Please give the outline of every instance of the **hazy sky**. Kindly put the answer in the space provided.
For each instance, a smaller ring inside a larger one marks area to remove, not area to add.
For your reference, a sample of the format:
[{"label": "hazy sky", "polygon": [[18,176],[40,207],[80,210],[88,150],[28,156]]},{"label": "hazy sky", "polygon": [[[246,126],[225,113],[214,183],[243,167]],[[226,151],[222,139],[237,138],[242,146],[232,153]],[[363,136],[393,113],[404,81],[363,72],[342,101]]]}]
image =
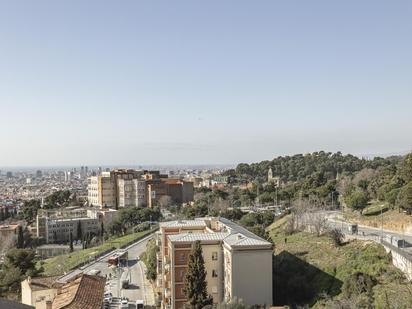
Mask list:
[{"label": "hazy sky", "polygon": [[231,163],[258,161],[280,155],[321,150],[350,152],[355,154],[390,153],[412,149],[412,1],[330,1],[262,1],[211,1],[153,1],[106,1],[98,0],[34,1],[0,0],[0,166],[111,164]]}]

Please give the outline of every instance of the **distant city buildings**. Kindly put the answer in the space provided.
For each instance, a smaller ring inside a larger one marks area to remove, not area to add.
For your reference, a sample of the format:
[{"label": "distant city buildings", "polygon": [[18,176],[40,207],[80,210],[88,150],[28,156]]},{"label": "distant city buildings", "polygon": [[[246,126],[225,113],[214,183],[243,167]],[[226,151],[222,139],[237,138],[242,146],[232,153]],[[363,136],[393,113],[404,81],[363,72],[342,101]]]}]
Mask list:
[{"label": "distant city buildings", "polygon": [[246,305],[261,305],[270,306],[272,302],[272,262],[273,248],[272,244],[250,232],[244,228],[224,218],[210,218],[201,218],[194,220],[183,220],[160,223],[160,230],[157,234],[157,245],[161,248],[158,254],[157,267],[158,274],[157,286],[162,299],[162,308],[181,309],[187,301],[183,292],[185,274],[188,269],[189,255],[194,242],[199,241],[202,247],[204,261],[207,274],[206,278],[208,292],[213,298],[213,303],[229,302],[236,299],[242,299]]},{"label": "distant city buildings", "polygon": [[162,197],[170,197],[171,201],[178,203],[187,203],[193,201],[194,192],[192,182],[173,178],[168,178],[168,175],[162,174],[158,171],[152,171],[128,169],[118,169],[107,172],[102,172],[101,175],[89,177],[88,182],[88,199],[89,205],[112,208],[131,207],[140,207],[144,206],[151,207],[159,205]]}]

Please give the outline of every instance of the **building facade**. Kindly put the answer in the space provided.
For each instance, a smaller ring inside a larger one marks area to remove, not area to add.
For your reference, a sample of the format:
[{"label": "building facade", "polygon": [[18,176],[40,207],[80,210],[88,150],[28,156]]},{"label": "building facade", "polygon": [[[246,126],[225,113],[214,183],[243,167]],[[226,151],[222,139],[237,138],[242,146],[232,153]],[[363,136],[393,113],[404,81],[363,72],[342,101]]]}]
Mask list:
[{"label": "building facade", "polygon": [[[87,235],[98,235],[100,232],[102,222],[96,212],[90,212],[86,209],[74,209],[72,210],[47,210],[39,211],[36,217],[36,236],[39,237],[44,238],[46,243],[68,243],[70,240],[70,233],[72,235],[73,240],[81,239]],[[79,231],[80,231],[82,235],[78,235]]]},{"label": "building facade", "polygon": [[193,183],[179,179],[172,179],[158,171],[151,171],[127,169],[118,169],[108,172],[104,172],[98,176],[93,176],[88,178],[88,199],[89,205],[112,208],[127,207],[153,207],[158,205],[163,196],[169,196],[172,201],[178,203],[185,203],[193,201],[194,192],[193,191]]},{"label": "building facade", "polygon": [[182,290],[184,285],[184,279],[188,266],[189,255],[193,244],[197,241],[201,243],[207,274],[206,280],[208,292],[213,298],[213,303],[228,302],[234,299],[240,299],[247,305],[261,305],[270,306],[272,302],[272,264],[273,248],[272,244],[255,235],[242,227],[224,218],[200,218],[195,220],[170,221],[161,224],[157,239],[160,250],[158,256],[158,276],[157,285],[161,295],[163,308],[180,309],[185,304],[186,300]]}]

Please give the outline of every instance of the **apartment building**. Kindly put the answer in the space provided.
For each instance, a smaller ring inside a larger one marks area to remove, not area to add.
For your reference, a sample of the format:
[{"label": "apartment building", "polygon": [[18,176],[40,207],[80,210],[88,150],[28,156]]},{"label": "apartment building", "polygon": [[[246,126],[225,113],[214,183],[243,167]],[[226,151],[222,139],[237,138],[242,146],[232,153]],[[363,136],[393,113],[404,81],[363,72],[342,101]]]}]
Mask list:
[{"label": "apartment building", "polygon": [[171,179],[166,175],[162,174],[158,171],[153,171],[126,169],[117,169],[109,172],[104,172],[99,176],[93,176],[88,178],[88,201],[90,205],[113,208],[126,207],[152,207],[158,205],[163,196],[170,196],[171,200],[177,203],[185,203],[193,201],[193,183],[179,179]]},{"label": "apartment building", "polygon": [[112,207],[114,208],[116,204],[114,183],[114,179],[110,173],[104,172],[103,171],[102,175],[89,177],[88,180],[88,197],[89,205],[104,207]]},{"label": "apartment building", "polygon": [[184,279],[188,266],[189,255],[194,242],[199,241],[202,247],[205,264],[208,294],[212,296],[214,303],[227,302],[235,298],[240,299],[247,305],[261,305],[270,306],[272,302],[272,262],[273,248],[272,244],[250,232],[244,228],[224,218],[200,218],[195,220],[187,220],[173,221],[161,223],[157,241],[161,249],[158,255],[158,276],[157,285],[161,295],[163,308],[178,309],[182,308],[186,300],[182,291],[184,284]]}]

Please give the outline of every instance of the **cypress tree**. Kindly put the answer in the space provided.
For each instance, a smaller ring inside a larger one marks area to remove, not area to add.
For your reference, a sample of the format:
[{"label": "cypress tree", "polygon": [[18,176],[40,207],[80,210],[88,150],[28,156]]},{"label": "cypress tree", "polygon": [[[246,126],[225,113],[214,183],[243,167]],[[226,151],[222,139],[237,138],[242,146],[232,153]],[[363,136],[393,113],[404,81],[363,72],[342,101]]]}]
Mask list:
[{"label": "cypress tree", "polygon": [[4,211],[2,207],[0,210],[0,221],[3,221],[4,219]]},{"label": "cypress tree", "polygon": [[196,241],[193,247],[189,256],[189,261],[188,268],[187,272],[185,276],[184,283],[183,292],[187,299],[187,304],[192,308],[198,309],[203,308],[204,304],[208,299],[207,291],[206,272],[202,253],[202,249],[199,241]]},{"label": "cypress tree", "polygon": [[17,229],[17,248],[20,249],[24,248],[24,239],[23,230],[22,226],[19,225]]},{"label": "cypress tree", "polygon": [[73,252],[74,251],[73,244],[73,236],[71,231],[69,236],[70,248],[70,252]]},{"label": "cypress tree", "polygon": [[102,239],[104,236],[104,224],[105,223],[101,222],[101,226],[100,235]]},{"label": "cypress tree", "polygon": [[78,221],[77,230],[77,239],[80,240],[83,238],[81,224],[80,220]]}]

